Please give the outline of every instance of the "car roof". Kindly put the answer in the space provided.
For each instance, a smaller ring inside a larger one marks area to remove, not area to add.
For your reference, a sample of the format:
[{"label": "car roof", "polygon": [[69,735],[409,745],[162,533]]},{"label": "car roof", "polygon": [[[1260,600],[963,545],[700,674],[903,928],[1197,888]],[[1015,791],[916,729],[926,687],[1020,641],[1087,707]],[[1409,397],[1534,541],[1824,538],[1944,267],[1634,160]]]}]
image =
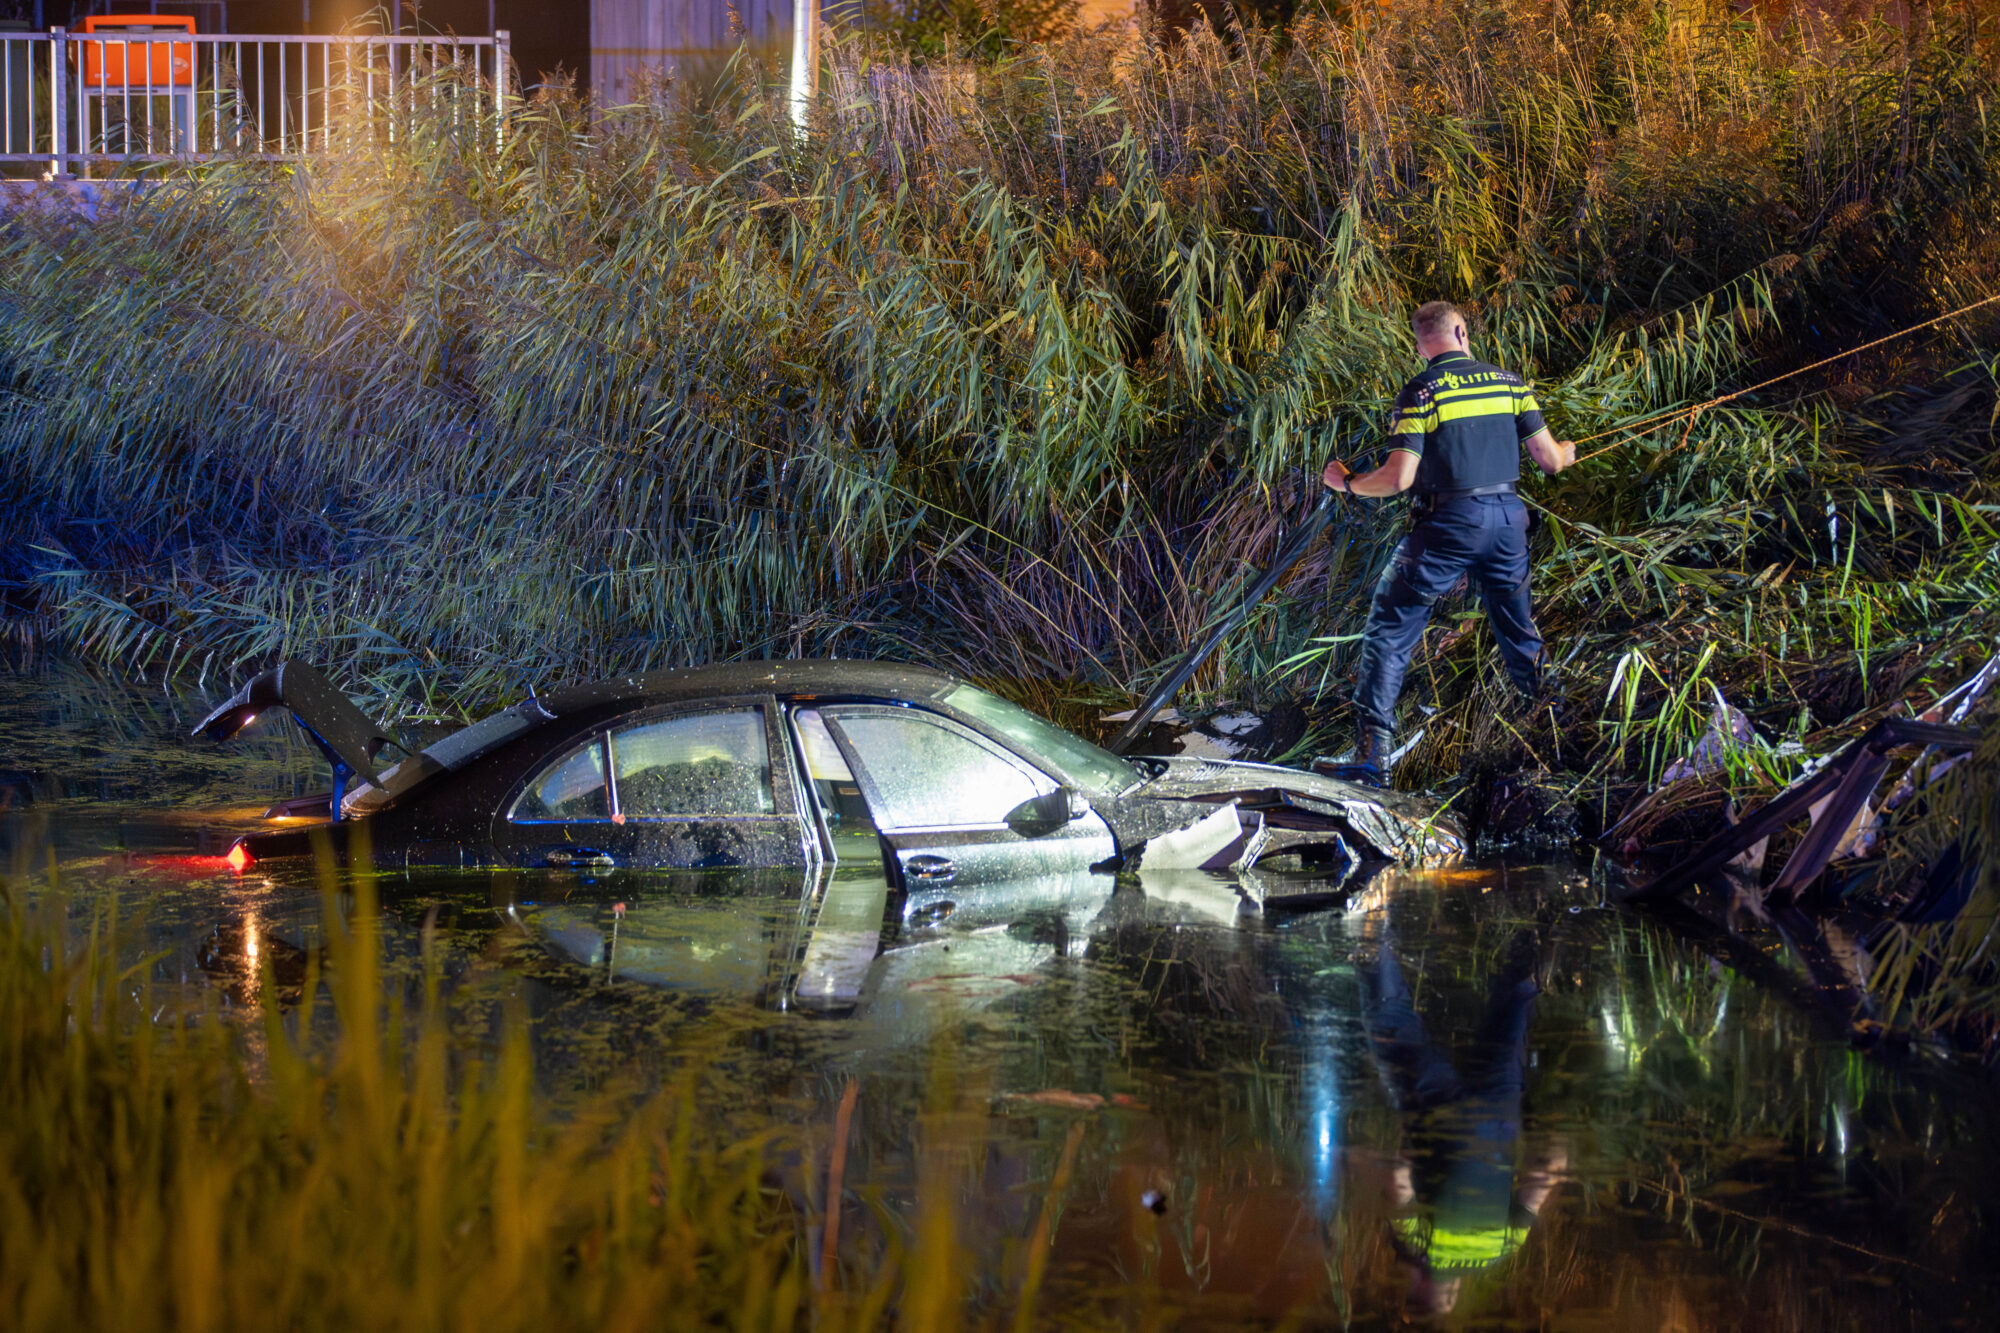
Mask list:
[{"label": "car roof", "polygon": [[556,690],[532,702],[554,718],[616,706],[632,707],[746,694],[814,695],[858,694],[898,701],[923,702],[936,699],[962,680],[948,672],[912,664],[822,659],[741,662],[636,674]]}]

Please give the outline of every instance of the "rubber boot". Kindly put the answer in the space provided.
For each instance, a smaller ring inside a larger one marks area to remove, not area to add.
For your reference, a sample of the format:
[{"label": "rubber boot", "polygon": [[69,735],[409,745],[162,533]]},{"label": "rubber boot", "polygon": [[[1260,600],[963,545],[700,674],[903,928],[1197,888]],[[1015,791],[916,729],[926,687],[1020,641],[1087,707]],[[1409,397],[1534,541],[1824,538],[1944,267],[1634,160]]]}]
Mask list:
[{"label": "rubber boot", "polygon": [[1388,761],[1394,750],[1393,734],[1389,729],[1360,724],[1357,731],[1355,748],[1351,756],[1338,760],[1327,758],[1314,759],[1310,765],[1312,771],[1321,775],[1370,787],[1382,788],[1387,786]]},{"label": "rubber boot", "polygon": [[1358,728],[1352,764],[1356,774],[1351,780],[1368,786],[1380,788],[1387,786],[1389,763],[1395,747],[1392,730],[1363,722]]}]

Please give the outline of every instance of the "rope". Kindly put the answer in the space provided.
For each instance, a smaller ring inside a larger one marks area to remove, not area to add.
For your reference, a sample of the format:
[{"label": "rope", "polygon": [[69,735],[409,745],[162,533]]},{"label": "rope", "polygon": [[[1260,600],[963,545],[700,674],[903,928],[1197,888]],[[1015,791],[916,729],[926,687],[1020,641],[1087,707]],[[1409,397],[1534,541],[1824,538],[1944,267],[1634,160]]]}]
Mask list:
[{"label": "rope", "polygon": [[[1929,320],[1908,327],[1734,392],[1711,399],[1687,408],[1678,409],[1590,435],[1574,442],[1579,445],[1622,432],[1632,439],[1684,418],[1690,421],[1690,434],[1693,421],[1710,409],[1856,354],[1945,322],[2000,300],[1999,292]],[[1628,439],[1621,439],[1580,456],[1575,461],[1579,463],[1627,443]]]}]

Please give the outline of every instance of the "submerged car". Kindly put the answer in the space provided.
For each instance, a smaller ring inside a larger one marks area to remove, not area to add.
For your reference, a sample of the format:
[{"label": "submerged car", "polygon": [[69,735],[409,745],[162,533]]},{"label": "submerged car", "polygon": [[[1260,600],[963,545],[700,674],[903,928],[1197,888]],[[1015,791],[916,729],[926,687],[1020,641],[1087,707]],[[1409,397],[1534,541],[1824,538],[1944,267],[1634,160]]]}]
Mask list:
[{"label": "submerged car", "polygon": [[234,864],[321,853],[384,867],[457,866],[604,868],[791,866],[879,862],[893,887],[975,883],[1088,870],[1265,868],[1325,877],[1370,860],[1424,861],[1461,852],[1460,832],[1425,802],[1282,766],[1181,758],[1121,758],[951,673],[903,664],[808,660],[744,663],[636,675],[557,691],[510,707],[384,768],[377,757],[399,743],[309,664],[290,660],[257,676],[201,723],[196,734],[226,741],[268,709],[288,709],[334,769],[333,792],[272,808],[288,826],[244,836],[229,851]]}]

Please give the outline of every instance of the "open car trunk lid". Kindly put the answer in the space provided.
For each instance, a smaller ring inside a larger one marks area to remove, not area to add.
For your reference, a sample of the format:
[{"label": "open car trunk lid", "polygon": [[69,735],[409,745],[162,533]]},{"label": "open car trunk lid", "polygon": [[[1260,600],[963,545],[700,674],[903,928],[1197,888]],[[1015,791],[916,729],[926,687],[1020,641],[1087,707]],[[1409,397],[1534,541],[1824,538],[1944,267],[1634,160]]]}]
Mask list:
[{"label": "open car trunk lid", "polygon": [[225,743],[262,713],[278,707],[288,709],[333,770],[330,816],[338,820],[347,785],[354,777],[379,788],[383,784],[373,761],[384,745],[400,745],[381,724],[369,718],[316,668],[297,659],[289,659],[251,679],[196,727],[194,733]]}]

